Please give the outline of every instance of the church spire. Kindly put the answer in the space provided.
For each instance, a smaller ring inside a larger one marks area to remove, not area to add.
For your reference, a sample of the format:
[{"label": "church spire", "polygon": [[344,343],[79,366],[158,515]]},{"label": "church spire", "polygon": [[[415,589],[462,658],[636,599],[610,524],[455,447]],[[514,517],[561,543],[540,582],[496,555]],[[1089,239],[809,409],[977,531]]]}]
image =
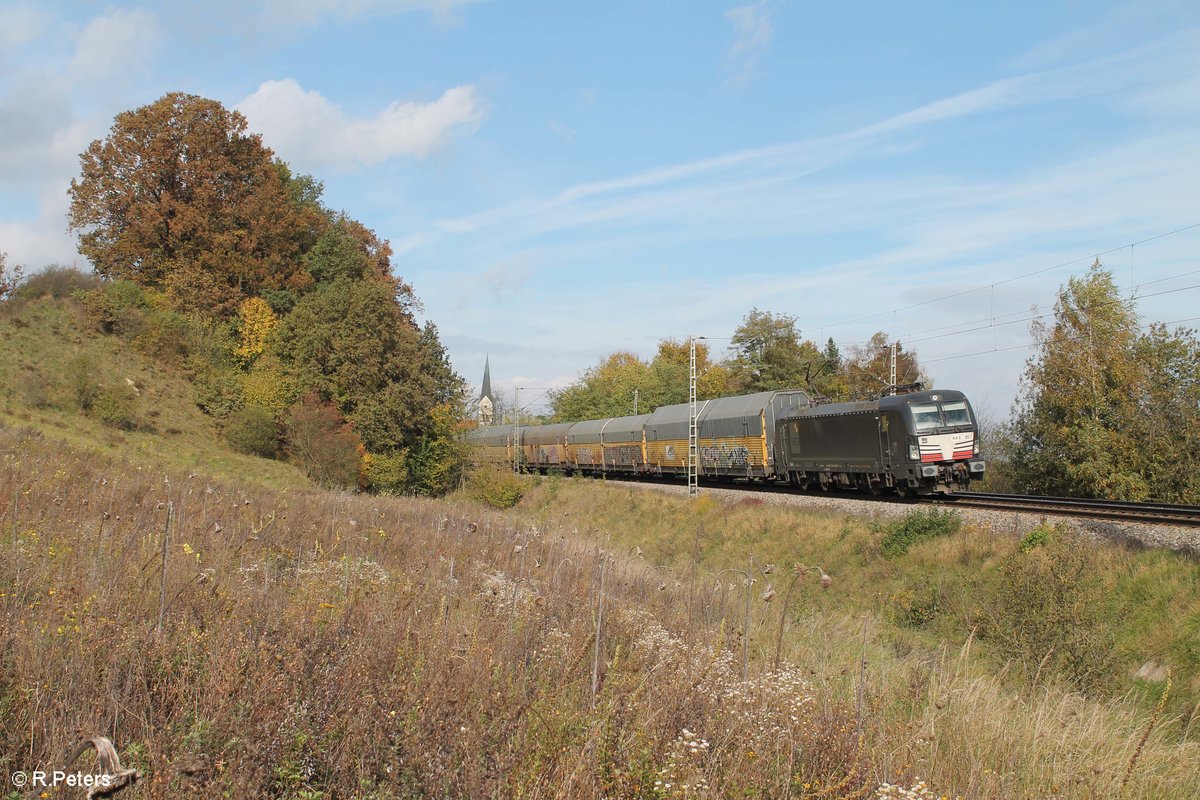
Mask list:
[{"label": "church spire", "polygon": [[480,397],[487,397],[488,399],[492,399],[492,392],[490,382],[490,356],[485,356],[485,366]]},{"label": "church spire", "polygon": [[494,402],[491,396],[492,391],[490,381],[490,356],[485,357],[485,365],[480,396],[478,402],[478,413],[479,419],[482,424],[489,425],[493,423],[494,407]]}]

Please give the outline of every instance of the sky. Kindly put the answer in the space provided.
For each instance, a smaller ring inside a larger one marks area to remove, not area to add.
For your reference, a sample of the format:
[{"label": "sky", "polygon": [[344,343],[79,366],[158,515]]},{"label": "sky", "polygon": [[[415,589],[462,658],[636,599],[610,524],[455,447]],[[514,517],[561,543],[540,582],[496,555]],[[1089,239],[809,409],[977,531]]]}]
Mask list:
[{"label": "sky", "polygon": [[325,182],[325,201],[391,240],[395,271],[413,286],[461,375],[477,386],[489,355],[493,385],[539,408],[548,388],[565,386],[612,351],[652,356],[660,339],[706,336],[719,357],[740,321],[752,308],[795,316],[803,337],[852,349],[880,330],[917,353],[938,387],[961,389],[992,418],[1007,416],[1031,350],[1030,317],[1051,311],[1058,287],[1100,257],[1145,321],[1200,326],[1200,6],[1193,1],[928,3],[527,2],[450,0],[301,0],[297,2],[15,3],[0,1],[0,250],[32,270],[54,263],[86,266],[66,225],[67,188],[87,144],[108,134],[114,116],[177,90],[210,97],[239,110],[281,159]]}]

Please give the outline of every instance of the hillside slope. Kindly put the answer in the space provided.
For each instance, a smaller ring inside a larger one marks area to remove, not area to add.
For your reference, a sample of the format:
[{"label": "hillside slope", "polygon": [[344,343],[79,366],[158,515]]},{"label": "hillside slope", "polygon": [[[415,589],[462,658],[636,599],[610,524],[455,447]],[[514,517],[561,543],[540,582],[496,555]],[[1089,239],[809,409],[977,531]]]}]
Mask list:
[{"label": "hillside slope", "polygon": [[[32,428],[72,444],[156,468],[162,466],[249,481],[276,488],[308,485],[304,475],[291,464],[238,454],[226,446],[215,423],[196,406],[193,384],[178,369],[140,354],[116,336],[100,333],[74,300],[48,298],[6,303],[0,316],[0,422]],[[80,407],[80,398],[89,394],[109,400],[107,407],[85,413]],[[125,418],[114,425],[113,416]]]}]

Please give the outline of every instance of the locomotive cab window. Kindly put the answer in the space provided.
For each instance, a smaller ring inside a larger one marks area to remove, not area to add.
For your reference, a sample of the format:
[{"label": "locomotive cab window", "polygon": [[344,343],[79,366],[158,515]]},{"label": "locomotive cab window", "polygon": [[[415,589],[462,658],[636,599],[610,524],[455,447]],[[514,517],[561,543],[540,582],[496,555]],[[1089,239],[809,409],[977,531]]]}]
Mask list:
[{"label": "locomotive cab window", "polygon": [[965,401],[959,401],[955,402],[943,403],[941,407],[944,417],[945,425],[949,426],[970,425],[971,421],[970,415]]},{"label": "locomotive cab window", "polygon": [[942,425],[941,416],[937,404],[911,405],[911,412],[913,416],[915,431],[919,433],[936,429]]}]

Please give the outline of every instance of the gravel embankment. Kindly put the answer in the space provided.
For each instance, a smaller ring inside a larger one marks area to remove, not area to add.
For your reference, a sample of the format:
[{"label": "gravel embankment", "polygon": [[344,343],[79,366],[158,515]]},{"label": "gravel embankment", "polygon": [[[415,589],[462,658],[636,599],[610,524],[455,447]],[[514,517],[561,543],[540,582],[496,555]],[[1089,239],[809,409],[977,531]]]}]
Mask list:
[{"label": "gravel embankment", "polygon": [[[1000,535],[1023,536],[1040,523],[1060,524],[1086,537],[1140,547],[1165,548],[1200,556],[1200,528],[1106,520],[1096,520],[1073,516],[967,508],[956,509],[970,525]],[[835,514],[845,514],[877,519],[900,517],[922,506],[883,499],[859,499],[844,497],[784,493],[737,488],[702,486],[701,493],[728,503],[735,503],[751,497],[773,504],[790,506]],[[682,484],[628,482],[628,485],[685,496],[688,488]]]}]

